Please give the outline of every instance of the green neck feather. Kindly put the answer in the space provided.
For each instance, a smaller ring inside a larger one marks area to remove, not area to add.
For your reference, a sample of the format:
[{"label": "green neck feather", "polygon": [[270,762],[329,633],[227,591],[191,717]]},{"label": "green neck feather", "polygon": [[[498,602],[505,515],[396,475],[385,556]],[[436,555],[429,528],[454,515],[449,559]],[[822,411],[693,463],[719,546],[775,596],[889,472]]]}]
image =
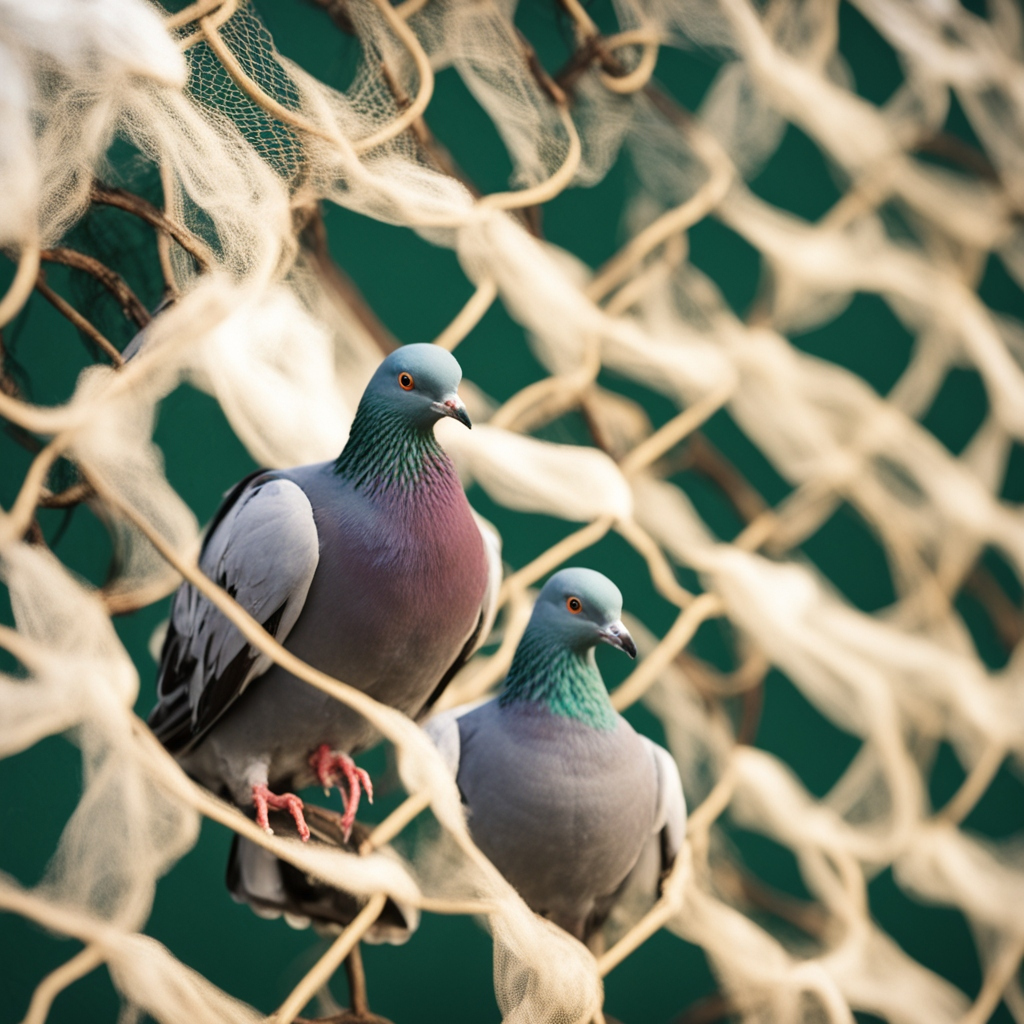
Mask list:
[{"label": "green neck feather", "polygon": [[335,473],[349,480],[358,488],[363,488],[372,493],[396,488],[409,493],[432,480],[446,479],[453,471],[451,464],[435,437],[432,425],[425,429],[409,422],[408,418],[371,395],[364,395],[353,422],[348,441],[335,463]]},{"label": "green neck feather", "polygon": [[593,647],[580,652],[568,648],[563,640],[532,623],[518,646],[498,703],[503,707],[520,702],[543,703],[555,714],[574,719],[600,730],[611,731],[616,727],[618,717],[611,703],[595,660]]}]

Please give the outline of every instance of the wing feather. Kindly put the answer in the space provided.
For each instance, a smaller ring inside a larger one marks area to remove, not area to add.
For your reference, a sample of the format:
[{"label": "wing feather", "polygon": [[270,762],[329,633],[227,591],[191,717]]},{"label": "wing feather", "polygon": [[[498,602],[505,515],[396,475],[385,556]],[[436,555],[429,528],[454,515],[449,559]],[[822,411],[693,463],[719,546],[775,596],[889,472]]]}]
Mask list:
[{"label": "wing feather", "polygon": [[[319,539],[309,499],[296,483],[268,474],[256,474],[231,491],[216,514],[203,546],[200,564],[203,572],[227,591],[280,642],[285,639],[301,613],[319,558]],[[249,683],[268,669],[271,660],[249,645],[235,627],[191,585],[181,585],[173,602],[168,631],[161,657],[157,704],[149,721],[158,738],[172,751],[195,744],[244,690]]]},{"label": "wing feather", "polygon": [[687,813],[685,799],[677,765],[667,750],[643,736],[654,758],[658,779],[656,815],[653,832],[661,837],[663,869],[669,868],[674,862],[685,841]]}]

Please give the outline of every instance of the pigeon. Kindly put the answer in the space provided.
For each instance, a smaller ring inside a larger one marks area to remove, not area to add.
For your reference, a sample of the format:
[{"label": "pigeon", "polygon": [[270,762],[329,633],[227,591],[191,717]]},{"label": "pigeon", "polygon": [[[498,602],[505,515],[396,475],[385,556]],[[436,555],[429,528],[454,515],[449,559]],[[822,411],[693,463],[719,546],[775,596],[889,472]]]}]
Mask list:
[{"label": "pigeon", "polygon": [[[453,355],[430,344],[404,346],[385,357],[361,397],[346,445],[336,461],[251,474],[230,490],[206,531],[200,567],[298,658],[413,717],[425,711],[489,631],[495,612],[502,568],[495,534],[474,516],[452,463],[434,436],[434,425],[444,416],[472,426],[457,391],[462,371]],[[269,810],[287,810],[304,842],[310,835],[296,790],[309,785],[338,786],[344,809],[342,833],[349,836],[363,789],[372,800],[372,780],[351,758],[380,738],[364,717],[280,668],[253,647],[195,588],[185,582],[176,593],[161,655],[157,703],[149,717],[150,728],[192,778],[243,808],[253,807],[257,823],[270,832]]]},{"label": "pigeon", "polygon": [[[237,835],[233,839],[226,877],[227,888],[236,902],[247,903],[258,916],[268,919],[284,918],[289,926],[297,930],[312,927],[322,935],[338,935],[365,906],[369,898],[355,895],[333,887],[287,862],[270,855],[265,849]],[[373,944],[403,945],[418,928],[419,909],[388,898],[377,919],[360,940]],[[355,853],[370,836],[370,828],[357,821],[349,838],[343,834],[337,815],[309,803],[304,805],[304,815],[311,832],[310,842]],[[285,811],[274,811],[269,813],[276,833],[293,838],[298,835],[293,820]]]},{"label": "pigeon", "polygon": [[606,642],[635,658],[636,646],[621,620],[622,593],[606,576],[588,569],[572,568],[555,573],[542,589],[499,696],[467,708],[458,708],[438,714],[424,725],[455,778],[465,806],[472,838],[533,910],[584,942],[599,941],[599,933],[619,900],[640,882],[654,899],[661,874],[673,864],[685,837],[686,807],[678,768],[668,752],[637,732],[614,710],[595,660],[595,645]]}]

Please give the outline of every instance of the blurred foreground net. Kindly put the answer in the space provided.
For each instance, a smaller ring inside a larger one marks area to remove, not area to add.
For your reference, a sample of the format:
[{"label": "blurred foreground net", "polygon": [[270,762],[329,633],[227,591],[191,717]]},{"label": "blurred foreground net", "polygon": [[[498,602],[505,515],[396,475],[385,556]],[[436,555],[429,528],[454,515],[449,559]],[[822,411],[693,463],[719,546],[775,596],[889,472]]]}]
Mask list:
[{"label": "blurred foreground net", "polygon": [[[21,668],[0,680],[0,751],[5,757],[69,729],[83,752],[84,791],[43,882],[32,890],[0,877],[0,905],[86,946],[37,990],[29,1018],[40,1021],[57,992],[104,962],[126,1003],[161,1021],[201,1024],[258,1017],[142,934],[159,876],[191,847],[204,814],[367,901],[359,917],[274,1018],[282,1024],[297,1015],[388,899],[428,911],[485,914],[494,940],[496,997],[506,1022],[585,1021],[601,1017],[602,979],[661,926],[702,947],[723,991],[722,1010],[752,1021],[851,1021],[854,1009],[896,1022],[986,1021],[1001,1000],[1023,1021],[1024,861],[1019,844],[986,840],[959,827],[1007,760],[1019,771],[1024,755],[1024,693],[1014,581],[1024,575],[1024,520],[1001,496],[1013,446],[1024,439],[1024,324],[988,309],[977,290],[990,256],[1024,286],[1024,20],[1014,0],[992,0],[986,19],[950,3],[855,1],[900,59],[903,81],[881,107],[858,96],[838,49],[836,0],[620,0],[603,31],[579,0],[561,0],[573,56],[550,76],[513,22],[513,3],[460,0],[324,0],[335,30],[358,38],[362,57],[346,92],[331,90],[278,53],[254,10],[233,0],[200,0],[172,15],[136,0],[0,2],[3,78],[0,241],[17,268],[0,303],[2,329],[38,289],[84,336],[98,358],[64,405],[29,403],[11,358],[0,381],[0,415],[36,454],[13,505],[0,516],[0,565],[16,618],[0,642]],[[327,256],[321,202],[404,227],[455,253],[474,293],[436,343],[455,348],[497,301],[521,326],[546,375],[499,406],[470,388],[473,433],[443,433],[462,474],[501,506],[583,525],[504,580],[500,644],[457,677],[442,705],[476,699],[500,681],[529,612],[529,587],[613,530],[637,551],[676,620],[660,639],[636,623],[643,658],[612,698],[620,709],[642,699],[662,723],[692,806],[687,847],[654,906],[598,958],[529,912],[469,841],[455,788],[423,733],[405,718],[300,665],[288,667],[367,715],[395,748],[409,801],[375,833],[363,856],[273,838],[190,783],[132,714],[139,680],[109,617],[165,597],[184,575],[203,588],[272,659],[288,655],[197,570],[198,522],[168,483],[151,437],[157,403],[184,381],[210,392],[255,460],[273,467],[333,457],[340,450],[361,388],[392,338]],[[985,978],[973,1000],[902,951],[871,917],[866,882],[887,867],[910,896],[958,908],[970,925]],[[816,800],[784,761],[751,746],[764,677],[776,666],[826,719],[861,740],[858,752],[829,793]],[[785,337],[833,321],[857,293],[879,296],[915,338],[910,361],[884,399],[853,372],[799,351]],[[539,208],[571,186],[597,183],[626,146],[641,184],[625,213],[630,241],[597,272],[541,237]],[[496,127],[514,169],[510,191],[481,195],[428,130],[434,73],[452,66]],[[855,609],[800,550],[841,505],[855,510],[885,549],[895,599],[874,615]],[[790,123],[816,143],[843,189],[838,202],[813,223],[766,203],[744,185],[773,153]],[[763,287],[745,323],[732,314],[715,283],[688,260],[687,231],[708,216],[725,223],[761,254]],[[111,529],[117,570],[100,591],[85,586],[44,544],[36,510],[86,502]],[[89,209],[114,206],[130,215],[155,251],[168,304],[154,316],[105,260],[111,240],[75,227]],[[773,903],[735,865],[715,823],[724,814],[793,851],[813,903]],[[956,457],[921,424],[953,368],[972,367],[984,383],[988,414]],[[773,507],[698,435],[703,423],[723,408],[792,489]],[[98,323],[45,282],[51,264],[75,267],[145,332],[128,363]],[[654,78],[662,48],[697,46],[725,59],[698,112],[685,112]],[[729,544],[715,536],[674,478],[685,467],[709,478],[747,524]],[[428,805],[447,836],[444,866],[374,852]],[[969,588],[1011,651],[1003,669],[985,667],[956,602]],[[685,651],[702,622],[719,617],[733,626],[736,669],[722,672]],[[931,807],[927,782],[941,743],[952,747],[966,775],[945,806]],[[111,144],[158,182],[150,199],[107,184]],[[642,404],[606,386],[606,376],[670,399],[679,411],[654,431]],[[590,445],[557,444],[532,435],[574,411],[588,424]],[[980,144],[974,149],[942,132],[954,94]],[[701,590],[683,588],[676,568],[694,573]]]}]

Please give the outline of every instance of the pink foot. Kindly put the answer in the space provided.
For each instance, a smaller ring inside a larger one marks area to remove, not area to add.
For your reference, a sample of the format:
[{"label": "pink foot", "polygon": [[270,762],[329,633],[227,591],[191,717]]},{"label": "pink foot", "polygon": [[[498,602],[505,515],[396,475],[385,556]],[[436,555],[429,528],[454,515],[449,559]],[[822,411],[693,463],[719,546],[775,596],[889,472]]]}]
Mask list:
[{"label": "pink foot", "polygon": [[[310,758],[310,764],[327,793],[333,784],[338,786],[344,808],[341,825],[347,842],[353,826],[361,795],[361,789],[365,790],[370,803],[373,803],[373,789],[371,779],[366,771],[356,766],[352,758],[345,754],[332,752],[328,744],[322,744]],[[340,784],[342,776],[347,783],[349,792],[347,797]]]},{"label": "pink foot", "polygon": [[304,843],[309,840],[310,832],[304,818],[302,800],[295,795],[290,793],[278,795],[271,792],[264,783],[253,784],[252,791],[254,805],[256,809],[256,823],[267,832],[273,834],[268,818],[268,808],[287,810],[293,818],[300,838]]}]

